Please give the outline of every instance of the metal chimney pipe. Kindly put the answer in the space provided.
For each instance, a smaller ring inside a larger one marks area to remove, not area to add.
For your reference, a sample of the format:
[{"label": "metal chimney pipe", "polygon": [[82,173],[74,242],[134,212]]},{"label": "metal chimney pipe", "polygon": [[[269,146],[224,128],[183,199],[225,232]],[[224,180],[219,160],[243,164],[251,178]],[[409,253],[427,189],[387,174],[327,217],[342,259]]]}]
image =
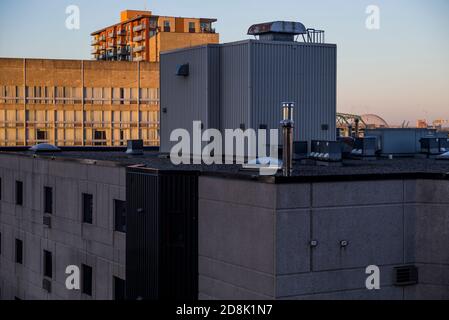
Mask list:
[{"label": "metal chimney pipe", "polygon": [[283,102],[282,105],[282,119],[281,124],[283,132],[283,176],[291,176],[293,169],[293,136],[294,124],[293,115],[295,103],[293,102]]}]

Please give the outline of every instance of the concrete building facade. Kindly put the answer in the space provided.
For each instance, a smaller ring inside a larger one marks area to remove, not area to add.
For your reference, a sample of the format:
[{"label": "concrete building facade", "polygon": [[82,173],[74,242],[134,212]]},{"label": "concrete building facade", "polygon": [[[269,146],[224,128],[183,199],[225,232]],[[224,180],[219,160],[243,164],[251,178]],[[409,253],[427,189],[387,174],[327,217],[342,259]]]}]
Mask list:
[{"label": "concrete building facade", "polygon": [[[1,200],[0,221],[1,244],[0,265],[1,299],[111,299],[123,296],[126,275],[129,264],[133,264],[133,283],[140,285],[145,278],[160,279],[155,272],[170,270],[181,277],[178,268],[197,258],[197,271],[191,270],[192,280],[197,283],[195,296],[201,299],[388,299],[396,300],[449,299],[449,256],[445,247],[449,240],[447,231],[449,182],[447,162],[427,159],[382,161],[366,163],[351,160],[340,168],[305,166],[291,177],[261,177],[229,167],[215,168],[186,166],[176,167],[152,153],[134,157],[119,153],[101,152],[63,152],[54,154],[0,153]],[[157,225],[137,224],[131,220],[133,234],[121,232],[117,206],[126,201],[127,219],[153,220],[151,208],[157,206],[166,219],[168,234],[155,242],[149,242],[158,231]],[[81,291],[70,291],[65,288],[65,267],[78,264],[91,281],[84,282]],[[147,252],[156,245],[165,247],[161,266],[153,270],[142,269],[144,259],[136,259],[136,252]],[[366,268],[371,265],[380,267],[380,290],[367,290],[366,285]],[[158,288],[170,297],[179,286],[179,282],[172,283],[167,276],[167,282],[158,281]],[[171,205],[166,190],[175,190],[184,199]],[[181,183],[174,175],[186,172],[198,182]],[[197,249],[191,250],[182,243],[187,239],[197,235]],[[198,226],[186,231],[187,217],[193,217]],[[48,213],[48,188],[51,188],[52,211]],[[165,204],[161,207],[150,200],[161,196]],[[169,258],[168,252],[181,253],[175,261]],[[49,259],[53,267],[51,277],[47,276]],[[169,174],[163,184],[158,172]],[[134,247],[129,246],[128,237],[133,239]],[[129,186],[134,181],[143,187]],[[51,282],[51,294],[46,290]],[[198,251],[197,255],[185,254]],[[150,226],[157,229],[141,229]]]},{"label": "concrete building facade", "polygon": [[[104,165],[100,166],[92,166],[87,162],[83,164],[13,156],[0,155],[1,194],[0,207],[0,299],[47,300],[105,300],[118,299],[123,296],[126,271],[125,266],[125,254],[126,234],[115,230],[114,214],[126,200],[125,187],[125,168]],[[65,281],[69,275],[65,273],[68,266],[77,266],[81,274],[81,290],[67,290]],[[91,211],[91,222],[86,222],[85,211],[86,203],[85,198],[90,199]]]},{"label": "concrete building facade", "polygon": [[101,145],[115,146],[124,145],[129,139],[142,139],[146,145],[155,146],[159,144],[159,63],[137,62],[120,62],[32,59],[11,59],[1,58],[0,64],[0,146],[24,146],[47,142],[60,146],[90,146]]},{"label": "concrete building facade", "polygon": [[[200,299],[361,299],[410,300],[431,299],[449,299],[449,256],[445,247],[449,240],[446,228],[449,215],[449,180],[404,179],[327,182],[311,182],[288,184],[270,184],[202,176],[199,182],[199,293]],[[398,283],[396,267],[412,265],[418,268],[418,283],[404,286]],[[366,269],[370,264],[380,267],[380,290],[367,290],[365,283],[367,278]]]},{"label": "concrete building facade", "polygon": [[193,18],[162,16],[155,15],[150,11],[146,11],[126,10],[121,13],[121,18],[120,23],[110,26],[92,33],[92,55],[95,60],[124,61],[139,61],[158,62],[160,52],[173,49],[219,42],[219,35],[212,26],[216,19],[204,18]]}]

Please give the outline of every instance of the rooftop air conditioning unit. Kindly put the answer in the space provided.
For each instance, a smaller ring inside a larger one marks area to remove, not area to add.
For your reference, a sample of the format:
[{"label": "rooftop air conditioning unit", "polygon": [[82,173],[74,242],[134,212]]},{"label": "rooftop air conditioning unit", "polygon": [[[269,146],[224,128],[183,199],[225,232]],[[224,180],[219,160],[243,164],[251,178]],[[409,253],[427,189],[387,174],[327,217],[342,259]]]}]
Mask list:
[{"label": "rooftop air conditioning unit", "polygon": [[435,137],[425,137],[420,139],[421,149],[421,153],[423,153],[429,155],[437,155],[441,153],[440,148],[440,139]]},{"label": "rooftop air conditioning unit", "polygon": [[143,155],[144,151],[144,147],[143,140],[128,140],[126,153],[132,155]]}]

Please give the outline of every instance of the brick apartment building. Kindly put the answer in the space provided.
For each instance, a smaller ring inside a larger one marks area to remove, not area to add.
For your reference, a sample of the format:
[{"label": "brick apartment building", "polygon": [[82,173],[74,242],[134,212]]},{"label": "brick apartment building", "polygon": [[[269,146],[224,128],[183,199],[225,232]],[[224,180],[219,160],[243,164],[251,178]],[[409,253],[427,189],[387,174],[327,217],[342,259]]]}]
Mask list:
[{"label": "brick apartment building", "polygon": [[219,36],[212,27],[212,23],[217,19],[203,18],[192,18],[161,16],[153,15],[151,11],[143,11],[127,10],[122,12],[120,22],[116,24],[97,31],[92,34],[92,54],[95,60],[145,61],[155,62],[159,61],[159,56],[160,52],[179,48],[188,47],[209,43],[219,43]]}]

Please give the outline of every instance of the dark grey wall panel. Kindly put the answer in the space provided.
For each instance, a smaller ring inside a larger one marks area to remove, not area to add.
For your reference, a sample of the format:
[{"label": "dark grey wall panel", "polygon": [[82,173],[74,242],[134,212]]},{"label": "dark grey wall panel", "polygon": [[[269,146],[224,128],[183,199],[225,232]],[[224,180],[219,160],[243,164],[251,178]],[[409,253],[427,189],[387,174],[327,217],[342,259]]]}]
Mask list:
[{"label": "dark grey wall panel", "polygon": [[198,211],[198,175],[194,172],[160,172],[152,170],[129,168],[127,172],[127,225],[126,252],[126,285],[127,299],[171,299],[196,300],[198,292],[198,225],[197,221]]}]

